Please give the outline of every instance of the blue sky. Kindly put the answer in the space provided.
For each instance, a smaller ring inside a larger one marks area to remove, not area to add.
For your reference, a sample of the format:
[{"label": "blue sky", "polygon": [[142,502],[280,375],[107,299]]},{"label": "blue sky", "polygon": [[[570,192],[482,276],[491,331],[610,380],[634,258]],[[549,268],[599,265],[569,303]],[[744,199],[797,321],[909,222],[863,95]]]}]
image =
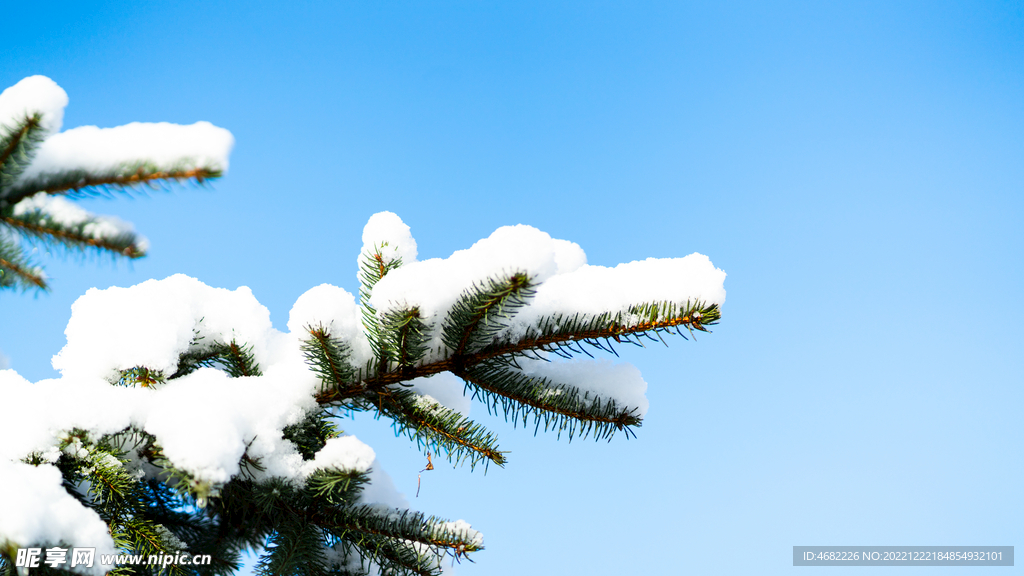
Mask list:
[{"label": "blue sky", "polygon": [[48,359],[61,348],[71,303],[91,286],[128,285],[181,272],[218,287],[249,286],[282,330],[293,301],[308,288],[326,282],[356,291],[354,263],[363,224],[375,211],[394,210],[411,226],[422,258],[445,256],[508,224],[525,223],[582,245],[594,265],[703,252],[729,274],[722,322],[712,335],[622,354],[645,374],[652,406],[636,439],[569,443],[513,427],[477,408],[472,415],[498,433],[511,463],[487,473],[443,466],[425,475],[420,498],[412,498],[423,458],[383,422],[362,417],[344,427],[372,445],[397,486],[423,511],[469,521],[485,535],[487,549],[458,574],[824,573],[833,569],[791,567],[792,545],[1016,545],[1021,543],[1024,322],[1024,6],[1009,2],[931,2],[635,4],[595,2],[218,4],[139,2],[54,4],[45,13],[27,3],[6,7],[0,86],[33,74],[49,75],[70,94],[64,126],[113,126],[133,121],[214,122],[237,137],[230,172],[214,186],[83,202],[89,209],[130,219],[153,242],[149,258],[132,265],[48,259],[53,291],[42,295],[3,294],[0,350],[30,380],[54,376]]}]

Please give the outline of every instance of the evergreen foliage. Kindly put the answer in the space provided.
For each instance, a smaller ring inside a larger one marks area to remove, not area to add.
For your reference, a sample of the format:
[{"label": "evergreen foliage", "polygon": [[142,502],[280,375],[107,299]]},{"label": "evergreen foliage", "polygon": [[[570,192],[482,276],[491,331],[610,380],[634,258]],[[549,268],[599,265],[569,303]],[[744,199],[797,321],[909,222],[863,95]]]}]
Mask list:
[{"label": "evergreen foliage", "polygon": [[[368,360],[354,360],[353,345],[326,324],[307,324],[300,348],[306,366],[319,380],[314,409],[279,432],[310,465],[332,440],[341,439],[340,419],[360,411],[391,420],[396,434],[406,436],[428,455],[442,455],[455,464],[504,466],[508,460],[492,432],[412,387],[414,379],[449,372],[465,381],[464,391],[507,420],[569,437],[609,440],[618,433],[630,434],[642,424],[639,410],[596,392],[526,371],[523,364],[558,356],[566,358],[598,352],[614,353],[614,345],[664,341],[664,334],[703,331],[720,320],[718,304],[702,302],[639,301],[623,311],[546,315],[518,331],[506,329],[530,305],[541,283],[529,270],[516,270],[471,284],[439,316],[426,316],[416,305],[378,311],[371,303],[375,286],[404,263],[386,243],[368,248],[360,258],[360,301],[364,332],[372,354]],[[211,565],[120,565],[110,574],[233,574],[245,550],[263,550],[256,572],[266,575],[437,575],[444,559],[461,560],[484,548],[481,536],[464,524],[362,500],[371,471],[320,466],[299,481],[266,473],[273,463],[247,448],[238,459],[239,474],[217,484],[175,466],[155,436],[135,421],[114,434],[95,435],[80,429],[63,430],[57,450],[29,455],[22,461],[32,466],[55,466],[62,476],[64,491],[104,520],[116,546],[122,553],[147,555],[210,554]],[[20,179],[41,139],[38,114],[2,130],[0,147],[0,281],[5,287],[46,286],[41,272],[26,258],[23,243],[33,240],[79,249],[96,249],[135,259],[145,253],[134,236],[90,234],[88,224],[67,225],[47,212],[43,202],[26,211],[21,203],[42,196],[124,189],[146,183],[185,179],[203,181],[220,173],[203,167],[172,169],[137,162],[97,174],[69,173],[28,181]],[[187,349],[180,353],[173,371],[141,365],[118,371],[108,380],[112,386],[159,390],[202,369],[220,371],[234,383],[264,374],[250,341],[205,338],[197,327]],[[16,549],[53,543],[0,541],[0,576],[14,576]],[[30,573],[70,573],[44,566]],[[68,546],[90,546],[89,542],[63,542]]]},{"label": "evergreen foliage", "polygon": [[[636,304],[626,313],[544,318],[516,339],[501,331],[530,300],[537,285],[526,272],[517,272],[469,287],[448,311],[440,328],[425,324],[415,307],[379,314],[367,309],[374,284],[402,264],[375,249],[363,255],[362,298],[366,333],[375,353],[368,366],[353,366],[348,344],[331,335],[323,325],[307,326],[302,351],[307,365],[320,378],[319,408],[282,432],[308,462],[332,439],[339,436],[338,419],[347,413],[368,412],[391,420],[397,434],[405,434],[427,453],[446,455],[451,462],[504,466],[507,460],[492,432],[403,385],[415,378],[449,371],[465,380],[467,391],[493,411],[525,425],[532,415],[536,429],[604,440],[642,425],[635,409],[567,384],[524,374],[518,363],[549,353],[571,356],[594,350],[614,352],[613,345],[659,339],[667,331],[703,330],[719,321],[718,305],[695,303],[684,306],[656,302]],[[267,463],[246,453],[240,457],[241,473],[221,486],[203,482],[172,466],[153,436],[134,427],[96,439],[79,430],[67,431],[57,463],[69,493],[101,515],[122,552],[144,554],[171,554],[183,549],[192,554],[212,554],[210,566],[119,566],[118,574],[232,574],[246,549],[263,549],[256,573],[267,575],[388,574],[439,575],[444,557],[460,560],[484,547],[476,532],[422,513],[362,503],[359,496],[369,479],[367,472],[330,468],[318,469],[301,484],[260,475]],[[122,371],[112,385],[159,388],[202,367],[221,369],[233,379],[262,373],[249,346],[241,342],[210,343],[197,336],[179,358],[178,369],[170,376],[141,366]],[[14,575],[11,552],[0,553],[0,574]],[[441,330],[443,350],[427,354],[432,331]],[[35,455],[28,463],[43,464],[42,455]]]}]

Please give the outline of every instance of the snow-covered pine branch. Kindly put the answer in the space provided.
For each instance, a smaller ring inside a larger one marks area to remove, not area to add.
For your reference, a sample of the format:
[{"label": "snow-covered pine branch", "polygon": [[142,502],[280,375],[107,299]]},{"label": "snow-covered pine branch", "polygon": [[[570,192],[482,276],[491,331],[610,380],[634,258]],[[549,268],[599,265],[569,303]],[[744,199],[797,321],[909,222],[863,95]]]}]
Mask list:
[{"label": "snow-covered pine branch", "polygon": [[97,251],[117,257],[138,258],[146,254],[147,243],[129,224],[115,218],[92,215],[68,201],[65,197],[193,180],[200,183],[225,173],[233,138],[229,132],[203,121],[186,127],[167,123],[135,123],[108,129],[86,126],[60,132],[67,95],[54,81],[42,76],[31,76],[0,93],[0,288],[46,288],[46,274],[27,256],[26,242],[40,242],[73,250]]},{"label": "snow-covered pine branch", "polygon": [[411,511],[376,463],[373,449],[336,428],[342,415],[368,410],[388,417],[424,450],[457,462],[506,464],[495,435],[468,418],[471,398],[524,424],[530,416],[546,430],[605,438],[639,424],[647,409],[646,384],[635,367],[602,359],[574,359],[673,331],[702,330],[718,321],[725,275],[703,255],[634,262],[611,268],[587,265],[582,248],[525,225],[506,227],[449,258],[420,261],[409,228],[392,212],[373,215],[365,229],[359,262],[360,300],[338,286],[320,285],[300,296],[291,310],[286,333],[273,329],[268,312],[246,288],[222,290],[181,275],[128,288],[92,289],[75,302],[66,332],[67,344],[52,360],[62,377],[31,384],[11,370],[0,371],[0,396],[6,406],[41,406],[8,414],[0,424],[0,569],[16,547],[62,543],[158,554],[182,545],[192,554],[213,554],[215,573],[232,573],[244,548],[265,547],[260,567],[265,574],[346,573],[438,574],[444,556],[459,558],[482,548],[482,536],[463,521],[452,522]]}]

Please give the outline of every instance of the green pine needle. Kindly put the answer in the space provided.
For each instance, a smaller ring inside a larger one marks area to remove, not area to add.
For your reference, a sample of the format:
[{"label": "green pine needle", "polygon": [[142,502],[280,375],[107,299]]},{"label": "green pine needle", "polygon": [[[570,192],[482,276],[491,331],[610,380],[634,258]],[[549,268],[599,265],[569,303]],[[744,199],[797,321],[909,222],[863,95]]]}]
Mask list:
[{"label": "green pine needle", "polygon": [[0,222],[27,239],[33,240],[38,244],[45,244],[59,246],[70,252],[83,252],[94,251],[118,257],[137,259],[146,255],[138,235],[133,232],[122,232],[111,235],[105,235],[96,231],[104,229],[96,224],[103,222],[99,217],[93,217],[71,225],[63,224],[44,211],[39,209],[14,216],[13,208],[0,209]]},{"label": "green pine needle", "polygon": [[428,343],[430,337],[431,327],[421,319],[418,307],[388,312],[384,314],[380,324],[380,347],[382,351],[380,359],[381,367],[389,367],[394,363],[399,369],[411,367],[423,358],[429,350]]},{"label": "green pine needle", "polygon": [[10,200],[9,190],[31,162],[37,148],[43,141],[45,133],[41,125],[41,115],[37,113],[27,117],[13,126],[0,126],[0,209],[13,204],[18,200]]},{"label": "green pine needle", "polygon": [[492,341],[521,307],[527,304],[534,294],[535,285],[526,273],[517,272],[506,277],[488,280],[465,291],[449,312],[442,327],[442,335],[444,343],[453,354],[457,355],[478,350]]},{"label": "green pine needle", "polygon": [[585,438],[592,433],[596,439],[610,439],[618,431],[631,432],[630,427],[640,427],[641,419],[636,415],[637,409],[619,405],[615,401],[569,385],[556,383],[546,378],[525,375],[510,363],[491,360],[457,372],[474,391],[474,396],[484,401],[489,413],[504,413],[506,419],[515,423],[521,420],[525,427],[530,415],[534,416],[536,434],[542,423],[544,431],[553,430],[559,435],[566,431],[570,440],[575,436]]},{"label": "green pine needle", "polygon": [[207,166],[184,166],[162,167],[150,162],[127,162],[111,169],[100,172],[76,170],[42,174],[30,180],[17,182],[3,192],[4,198],[8,205],[12,205],[25,198],[39,192],[72,196],[99,196],[112,197],[117,193],[140,192],[142,187],[154,190],[165,188],[172,182],[181,183],[194,182],[201,185],[222,175],[220,170]]},{"label": "green pine needle", "polygon": [[502,467],[506,462],[505,453],[498,448],[496,437],[481,426],[465,418],[461,414],[410,390],[394,387],[379,391],[375,404],[380,413],[390,417],[397,435],[404,434],[416,441],[419,448],[437,454],[443,454],[454,463],[468,462],[472,470],[480,461],[486,466],[492,462]]},{"label": "green pine needle", "polygon": [[13,241],[0,223],[0,289],[11,288],[26,290],[30,288],[44,290],[48,287],[46,277],[41,268],[28,259],[19,245]]}]

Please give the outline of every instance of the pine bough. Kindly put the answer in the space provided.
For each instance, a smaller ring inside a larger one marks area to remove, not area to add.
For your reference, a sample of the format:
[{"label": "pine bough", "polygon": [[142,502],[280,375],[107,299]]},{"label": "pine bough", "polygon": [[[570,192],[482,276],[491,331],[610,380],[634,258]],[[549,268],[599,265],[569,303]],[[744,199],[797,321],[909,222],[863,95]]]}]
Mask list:
[{"label": "pine bough", "polygon": [[190,126],[134,123],[106,130],[87,125],[59,133],[67,100],[67,94],[50,79],[34,75],[0,93],[0,288],[47,289],[47,278],[41,267],[30,258],[31,248],[41,245],[59,247],[69,253],[94,253],[135,260],[146,255],[147,243],[129,224],[116,218],[91,214],[69,201],[69,197],[106,194],[148,186],[153,188],[172,182],[204,182],[222,175],[227,166],[227,157],[233,142],[230,132],[202,121]]}]

